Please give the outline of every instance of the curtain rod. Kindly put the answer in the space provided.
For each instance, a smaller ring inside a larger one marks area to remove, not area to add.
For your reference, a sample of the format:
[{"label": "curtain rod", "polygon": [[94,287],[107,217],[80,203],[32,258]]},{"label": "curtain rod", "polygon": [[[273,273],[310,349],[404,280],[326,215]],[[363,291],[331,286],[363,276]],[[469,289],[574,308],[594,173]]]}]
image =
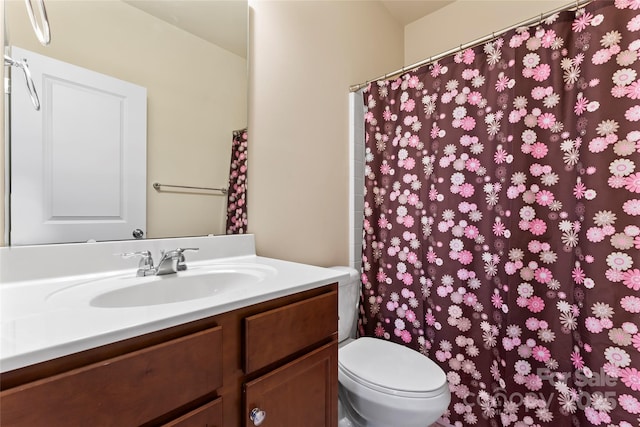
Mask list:
[{"label": "curtain rod", "polygon": [[527,27],[541,22],[548,17],[560,12],[574,8],[577,9],[594,1],[595,0],[575,0],[574,2],[557,8],[511,26],[464,44],[423,60],[402,68],[393,72],[385,74],[375,79],[369,80],[362,83],[350,86],[350,92],[355,92],[373,82],[399,76],[407,72],[423,66],[437,61],[443,58],[471,47],[475,47],[491,40],[509,31],[522,27]]}]

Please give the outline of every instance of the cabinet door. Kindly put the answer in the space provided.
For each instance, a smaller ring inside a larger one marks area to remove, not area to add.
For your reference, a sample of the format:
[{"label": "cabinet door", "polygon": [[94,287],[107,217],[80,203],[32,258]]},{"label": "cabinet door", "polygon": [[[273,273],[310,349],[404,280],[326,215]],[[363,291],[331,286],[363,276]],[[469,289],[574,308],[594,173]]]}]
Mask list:
[{"label": "cabinet door", "polygon": [[313,427],[337,427],[337,389],[338,385],[337,370],[337,342],[333,342],[307,354],[246,384],[244,388],[245,397],[244,402],[244,411],[245,426],[250,427],[254,425],[249,416],[252,410],[256,408],[265,412],[266,416],[261,426],[268,427],[298,426]]}]

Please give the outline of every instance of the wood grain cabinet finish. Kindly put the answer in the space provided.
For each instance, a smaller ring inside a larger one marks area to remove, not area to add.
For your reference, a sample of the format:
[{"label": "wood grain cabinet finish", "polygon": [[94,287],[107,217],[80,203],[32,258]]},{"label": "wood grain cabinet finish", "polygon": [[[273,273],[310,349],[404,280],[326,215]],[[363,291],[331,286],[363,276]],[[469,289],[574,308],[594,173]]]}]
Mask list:
[{"label": "wood grain cabinet finish", "polygon": [[267,366],[295,353],[311,346],[337,333],[337,292],[332,292],[264,312],[245,319],[245,356],[244,369],[247,374]]},{"label": "wood grain cabinet finish", "polygon": [[266,427],[337,427],[337,284],[334,283],[107,345],[0,374],[0,427],[112,426],[231,427],[250,426],[246,406],[266,404],[269,413]]},{"label": "wood grain cabinet finish", "polygon": [[209,393],[222,385],[222,360],[217,355],[222,347],[222,328],[217,327],[83,367],[1,392],[0,423],[3,427],[18,426],[130,426],[141,425]]},{"label": "wood grain cabinet finish", "polygon": [[262,426],[267,427],[285,427],[289,426],[320,427],[328,427],[337,425],[336,403],[337,399],[337,342],[333,342],[307,354],[250,382],[245,385],[245,426],[250,427],[254,425],[248,416],[253,409],[257,408],[266,414]]},{"label": "wood grain cabinet finish", "polygon": [[163,425],[163,427],[224,427],[223,420],[222,398],[218,398],[212,402],[204,405],[178,418]]}]

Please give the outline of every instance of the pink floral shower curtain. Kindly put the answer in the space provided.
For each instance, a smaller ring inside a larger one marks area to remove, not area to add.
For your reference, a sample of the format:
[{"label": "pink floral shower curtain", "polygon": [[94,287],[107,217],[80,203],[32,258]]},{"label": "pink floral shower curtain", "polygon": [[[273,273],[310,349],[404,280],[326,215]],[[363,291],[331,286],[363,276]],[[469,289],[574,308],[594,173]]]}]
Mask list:
[{"label": "pink floral shower curtain", "polygon": [[367,89],[365,207],[361,333],[404,344],[426,354],[446,371],[453,400],[443,420],[456,426],[588,426],[633,427],[640,425],[640,80],[640,0],[595,1],[579,11],[558,13],[536,26],[511,31],[477,48],[469,49],[393,80],[374,83]]},{"label": "pink floral shower curtain", "polygon": [[247,129],[242,130],[238,130],[233,133],[231,158],[228,189],[227,194],[227,211],[226,234],[245,234],[248,223],[247,210],[247,143]]}]

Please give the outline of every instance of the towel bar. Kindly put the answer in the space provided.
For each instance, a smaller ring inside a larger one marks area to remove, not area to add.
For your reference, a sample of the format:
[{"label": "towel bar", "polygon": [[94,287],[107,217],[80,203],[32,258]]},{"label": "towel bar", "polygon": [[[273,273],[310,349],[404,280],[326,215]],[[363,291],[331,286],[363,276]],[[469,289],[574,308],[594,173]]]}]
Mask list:
[{"label": "towel bar", "polygon": [[215,191],[219,191],[223,194],[227,194],[227,189],[225,188],[202,187],[193,186],[177,185],[173,185],[163,184],[156,182],[154,183],[153,184],[153,188],[157,190],[157,191],[161,191],[161,187],[180,188],[189,189],[202,190]]}]

